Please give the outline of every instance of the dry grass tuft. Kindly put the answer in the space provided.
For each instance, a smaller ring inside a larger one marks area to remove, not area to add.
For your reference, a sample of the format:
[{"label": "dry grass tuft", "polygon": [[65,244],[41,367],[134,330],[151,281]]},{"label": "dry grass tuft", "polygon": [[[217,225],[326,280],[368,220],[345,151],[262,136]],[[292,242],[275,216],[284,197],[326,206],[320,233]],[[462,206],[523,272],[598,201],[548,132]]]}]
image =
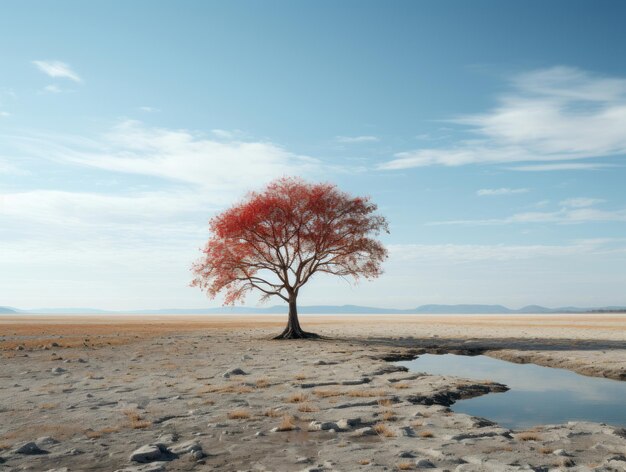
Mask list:
[{"label": "dry grass tuft", "polygon": [[293,417],[289,415],[284,415],[280,423],[277,428],[277,431],[291,431],[295,429],[296,427],[295,421]]},{"label": "dry grass tuft", "polygon": [[308,397],[307,395],[301,392],[297,392],[290,395],[286,400],[290,403],[301,403],[307,401]]},{"label": "dry grass tuft", "polygon": [[362,390],[352,390],[347,392],[347,396],[359,398],[364,398],[379,397],[387,395],[386,391],[382,389],[364,389]]},{"label": "dry grass tuft", "polygon": [[128,419],[128,426],[133,429],[144,429],[149,427],[152,425],[151,421],[143,419],[139,412],[135,410],[124,410],[123,413]]},{"label": "dry grass tuft", "polygon": [[270,382],[268,378],[267,377],[263,377],[256,380],[255,384],[257,388],[266,388],[270,386]]},{"label": "dry grass tuft", "polygon": [[303,380],[307,378],[307,377],[303,372],[299,373],[295,376],[295,380]]},{"label": "dry grass tuft", "polygon": [[227,415],[229,419],[234,419],[239,420],[248,419],[252,416],[251,415],[249,411],[245,409],[237,409],[230,411]]},{"label": "dry grass tuft", "polygon": [[251,387],[244,384],[240,384],[228,383],[228,384],[216,386],[208,385],[197,390],[196,393],[220,393],[224,394],[237,393],[237,394],[250,393],[255,390]]},{"label": "dry grass tuft", "polygon": [[419,436],[423,438],[430,438],[434,437],[434,434],[430,431],[426,431],[426,430],[418,433]]},{"label": "dry grass tuft", "polygon": [[39,405],[39,408],[43,410],[55,409],[58,408],[59,404],[57,403],[43,403]]},{"label": "dry grass tuft", "polygon": [[523,432],[516,435],[516,438],[522,441],[537,441],[541,439],[540,435],[534,432],[529,431],[527,432]]},{"label": "dry grass tuft", "polygon": [[554,450],[552,448],[546,447],[542,447],[539,449],[540,453],[545,454],[549,454],[553,453]]},{"label": "dry grass tuft", "polygon": [[358,461],[359,466],[360,465],[368,465],[372,462],[371,461],[370,459],[362,459]]},{"label": "dry grass tuft", "polygon": [[320,410],[307,402],[303,402],[305,403],[301,403],[298,407],[298,411],[303,412],[315,412]]},{"label": "dry grass tuft", "polygon": [[85,436],[91,439],[96,439],[101,437],[105,434],[106,434],[117,432],[121,429],[118,427],[106,427],[99,430],[96,430],[88,429],[84,431]]},{"label": "dry grass tuft", "polygon": [[383,423],[377,423],[373,428],[376,433],[380,436],[389,438],[393,437],[397,437],[394,431],[385,424]]},{"label": "dry grass tuft", "polygon": [[410,425],[413,427],[421,427],[423,424],[424,423],[420,420],[414,420],[410,422]]},{"label": "dry grass tuft", "polygon": [[265,410],[264,415],[264,416],[271,417],[278,417],[284,414],[280,411],[279,410],[270,408],[270,409]]},{"label": "dry grass tuft", "polygon": [[324,398],[340,396],[344,394],[345,393],[337,389],[314,389],[313,394],[321,398]]},{"label": "dry grass tuft", "polygon": [[408,389],[410,386],[411,385],[405,382],[401,382],[393,385],[393,388],[398,389]]},{"label": "dry grass tuft", "polygon": [[103,433],[99,431],[96,431],[89,429],[84,432],[84,433],[86,437],[92,439],[96,439],[101,437]]},{"label": "dry grass tuft", "polygon": [[379,406],[388,407],[392,405],[393,403],[393,401],[392,400],[388,398],[386,398],[378,400],[378,404]]},{"label": "dry grass tuft", "polygon": [[387,410],[383,412],[382,417],[384,421],[395,421],[398,419],[397,418],[394,411],[390,410]]},{"label": "dry grass tuft", "polygon": [[115,427],[111,426],[110,427],[106,427],[101,429],[100,431],[103,433],[110,433],[117,432],[121,429],[119,427]]},{"label": "dry grass tuft", "polygon": [[410,462],[401,462],[396,465],[396,468],[399,470],[413,470],[414,468],[413,464]]}]

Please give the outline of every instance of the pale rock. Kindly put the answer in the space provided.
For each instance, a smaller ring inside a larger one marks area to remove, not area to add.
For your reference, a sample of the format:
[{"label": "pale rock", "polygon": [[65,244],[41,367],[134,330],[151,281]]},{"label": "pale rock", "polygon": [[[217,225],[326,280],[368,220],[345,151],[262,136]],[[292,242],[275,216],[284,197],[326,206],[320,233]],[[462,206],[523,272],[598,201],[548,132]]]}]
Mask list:
[{"label": "pale rock", "polygon": [[166,459],[169,454],[168,449],[164,445],[156,443],[158,444],[149,444],[142,446],[131,453],[130,458],[131,461],[143,463],[155,461],[162,460]]},{"label": "pale rock", "polygon": [[190,441],[185,441],[177,444],[170,447],[170,451],[175,454],[182,454],[193,453],[197,451],[202,452],[202,446],[195,440],[188,440]]}]

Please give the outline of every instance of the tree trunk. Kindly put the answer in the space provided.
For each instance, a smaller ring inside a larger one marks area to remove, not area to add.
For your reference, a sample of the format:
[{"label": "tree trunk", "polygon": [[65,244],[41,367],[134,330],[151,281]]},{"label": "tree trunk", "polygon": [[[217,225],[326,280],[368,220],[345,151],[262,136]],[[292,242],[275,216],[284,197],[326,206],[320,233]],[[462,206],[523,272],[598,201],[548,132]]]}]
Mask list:
[{"label": "tree trunk", "polygon": [[288,324],[282,333],[273,339],[294,339],[315,338],[319,338],[320,336],[314,333],[306,332],[301,329],[298,318],[296,297],[295,295],[290,297],[289,302],[289,307]]}]

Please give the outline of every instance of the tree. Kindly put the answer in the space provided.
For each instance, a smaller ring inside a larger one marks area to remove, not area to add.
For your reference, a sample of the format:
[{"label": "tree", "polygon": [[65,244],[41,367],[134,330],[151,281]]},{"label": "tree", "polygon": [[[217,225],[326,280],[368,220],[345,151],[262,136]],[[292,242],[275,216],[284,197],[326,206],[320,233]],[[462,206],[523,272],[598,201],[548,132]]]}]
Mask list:
[{"label": "tree", "polygon": [[377,278],[382,272],[381,264],[387,257],[387,249],[374,237],[383,232],[389,233],[385,217],[376,214],[377,206],[364,197],[353,197],[326,183],[312,184],[296,178],[281,178],[270,183],[263,191],[250,193],[244,200],[211,219],[209,224],[211,236],[203,250],[203,256],[191,267],[195,277],[192,283],[213,298],[220,292],[225,291],[224,305],[228,305],[244,299],[248,292],[255,289],[262,293],[262,301],[275,295],[289,304],[288,326],[276,339],[319,337],[300,328],[297,311],[297,298],[301,288],[317,273],[326,273],[356,280]]}]

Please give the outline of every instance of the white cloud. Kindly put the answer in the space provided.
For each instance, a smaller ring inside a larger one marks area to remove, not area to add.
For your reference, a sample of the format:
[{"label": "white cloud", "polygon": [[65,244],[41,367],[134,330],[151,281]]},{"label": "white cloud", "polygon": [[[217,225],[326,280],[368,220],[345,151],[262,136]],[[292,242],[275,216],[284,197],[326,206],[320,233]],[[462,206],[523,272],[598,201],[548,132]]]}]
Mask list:
[{"label": "white cloud", "polygon": [[541,164],[531,165],[527,165],[511,167],[507,168],[510,170],[532,172],[554,171],[573,170],[596,170],[609,167],[615,167],[615,165],[599,163],[575,163],[570,163]]},{"label": "white cloud", "polygon": [[606,202],[602,199],[593,198],[579,197],[577,198],[572,198],[561,201],[560,205],[564,207],[581,208],[590,207],[600,203]]},{"label": "white cloud", "polygon": [[478,225],[476,226],[534,223],[578,224],[592,222],[626,222],[626,209],[614,210],[604,210],[592,207],[605,200],[589,198],[573,198],[561,201],[559,210],[541,212],[539,211],[518,213],[504,218],[483,219],[473,220],[459,220],[439,221],[426,223],[431,226],[448,225]]},{"label": "white cloud", "polygon": [[51,77],[56,78],[65,78],[79,83],[83,81],[72,69],[69,65],[63,62],[51,60],[37,60],[31,62],[41,71]]},{"label": "white cloud", "polygon": [[493,196],[508,195],[526,193],[530,190],[526,188],[498,188],[496,189],[481,189],[476,192],[478,196]]},{"label": "white cloud", "polygon": [[10,113],[5,111],[0,110],[0,117],[6,117],[10,116]]},{"label": "white cloud", "polygon": [[389,245],[390,259],[398,263],[413,265],[417,263],[464,263],[523,260],[538,258],[578,256],[584,254],[593,254],[626,253],[623,241],[617,241],[610,239],[578,240],[564,245],[510,245],[502,244],[492,245],[446,244],[424,245],[416,244]]},{"label": "white cloud", "polygon": [[211,193],[215,200],[225,202],[249,190],[258,188],[274,178],[289,175],[309,176],[321,170],[321,163],[313,158],[293,153],[274,143],[261,141],[214,140],[184,129],[177,130],[149,127],[137,121],[126,120],[120,123],[100,139],[92,140],[70,136],[36,136],[14,141],[26,152],[44,159],[52,159],[62,163],[86,166],[111,171],[157,177],[171,181],[190,184],[202,188],[205,194]]},{"label": "white cloud", "polygon": [[153,107],[147,106],[142,106],[138,108],[140,109],[138,110],[148,113],[152,113],[160,111],[159,109]]},{"label": "white cloud", "polygon": [[206,214],[217,207],[200,193],[188,190],[148,192],[125,195],[114,195],[98,193],[61,191],[55,190],[33,190],[29,191],[0,194],[0,215],[23,221],[28,221],[66,227],[70,225],[96,227],[116,225],[135,225],[139,227],[149,224],[181,222],[187,220],[188,216],[198,212]]},{"label": "white cloud", "polygon": [[344,143],[355,143],[374,142],[378,142],[379,138],[375,136],[369,135],[364,135],[362,136],[338,136],[335,138],[337,142]]},{"label": "white cloud", "polygon": [[[626,87],[626,79],[601,77],[578,69],[566,67],[555,67],[519,75],[512,80],[513,91],[499,98],[498,106],[484,113],[456,118],[453,122],[467,127],[477,137],[460,141],[455,147],[422,149],[397,153],[394,159],[381,165],[380,168],[390,170],[434,165],[451,166],[524,162],[545,162],[616,156],[626,153]],[[534,166],[533,168],[516,168],[516,170],[556,170]]]}]

